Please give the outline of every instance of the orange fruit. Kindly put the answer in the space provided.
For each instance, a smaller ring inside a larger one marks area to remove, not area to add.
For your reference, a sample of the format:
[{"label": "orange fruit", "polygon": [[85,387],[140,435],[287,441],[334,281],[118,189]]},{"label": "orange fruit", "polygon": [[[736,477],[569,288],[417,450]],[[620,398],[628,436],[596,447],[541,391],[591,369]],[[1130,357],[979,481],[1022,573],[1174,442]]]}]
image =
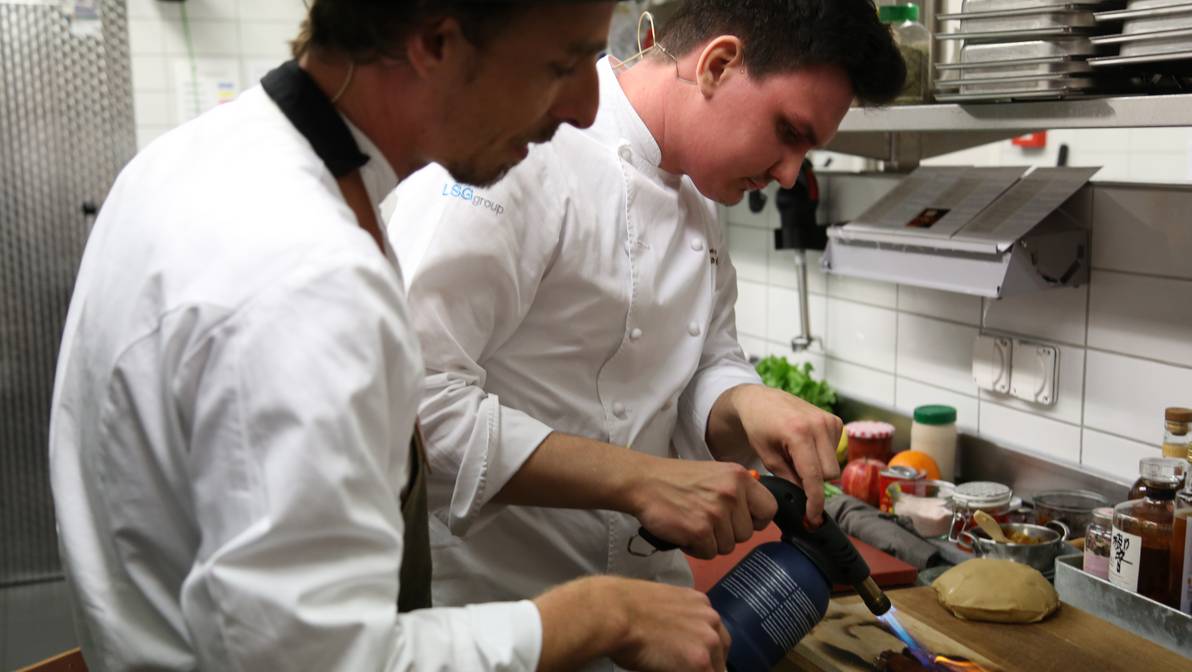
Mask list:
[{"label": "orange fruit", "polygon": [[938,480],[940,477],[940,471],[937,463],[931,456],[924,452],[911,450],[907,450],[896,454],[888,462],[888,466],[904,466],[913,468],[920,472],[925,472],[927,480]]}]

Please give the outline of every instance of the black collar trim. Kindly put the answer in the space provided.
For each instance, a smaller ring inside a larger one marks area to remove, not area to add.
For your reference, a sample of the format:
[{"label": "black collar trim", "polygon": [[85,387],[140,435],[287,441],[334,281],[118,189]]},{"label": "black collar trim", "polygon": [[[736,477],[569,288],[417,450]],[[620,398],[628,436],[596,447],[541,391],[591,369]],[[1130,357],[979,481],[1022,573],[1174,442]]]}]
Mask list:
[{"label": "black collar trim", "polygon": [[306,71],[300,68],[296,60],[290,60],[266,74],[261,81],[264,91],[278,106],[293,125],[307,140],[331,173],[338,179],[364,166],[370,158],[361,152],[347,124],[331,102]]}]

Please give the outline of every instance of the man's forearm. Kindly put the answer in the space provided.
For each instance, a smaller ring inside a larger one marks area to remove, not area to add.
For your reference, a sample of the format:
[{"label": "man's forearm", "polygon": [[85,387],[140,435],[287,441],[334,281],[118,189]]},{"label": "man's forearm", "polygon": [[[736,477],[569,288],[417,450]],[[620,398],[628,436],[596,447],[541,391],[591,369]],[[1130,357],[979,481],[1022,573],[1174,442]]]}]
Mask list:
[{"label": "man's forearm", "polygon": [[640,477],[649,472],[650,463],[658,459],[626,448],[587,438],[553,432],[540,445],[494,499],[501,504],[580,509],[603,509],[630,513],[634,512],[633,499]]}]

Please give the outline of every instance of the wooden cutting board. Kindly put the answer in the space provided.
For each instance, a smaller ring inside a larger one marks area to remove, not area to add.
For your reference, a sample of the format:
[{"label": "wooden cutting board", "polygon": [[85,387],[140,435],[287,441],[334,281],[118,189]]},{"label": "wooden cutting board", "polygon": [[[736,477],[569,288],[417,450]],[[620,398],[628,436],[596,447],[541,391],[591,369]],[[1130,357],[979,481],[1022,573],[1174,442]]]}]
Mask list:
[{"label": "wooden cutting board", "polygon": [[[933,588],[923,587],[889,591],[900,621],[921,643],[939,654],[963,657],[979,664],[991,672],[1068,672],[1082,670],[1136,672],[1187,672],[1192,669],[1192,661],[1065,603],[1057,613],[1042,623],[1015,625],[972,622],[958,619],[938,604]],[[885,649],[902,650],[904,644],[877,626],[877,622],[855,595],[834,599],[825,618],[774,671],[785,672],[796,670],[862,672],[875,670],[871,661]]]}]

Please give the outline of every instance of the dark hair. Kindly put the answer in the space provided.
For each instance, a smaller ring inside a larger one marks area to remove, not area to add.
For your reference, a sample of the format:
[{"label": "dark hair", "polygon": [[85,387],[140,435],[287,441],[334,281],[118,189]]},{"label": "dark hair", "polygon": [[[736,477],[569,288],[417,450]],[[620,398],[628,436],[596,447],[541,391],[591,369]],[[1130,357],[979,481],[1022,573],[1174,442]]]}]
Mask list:
[{"label": "dark hair", "polygon": [[880,105],[893,100],[902,89],[906,75],[906,67],[888,26],[881,23],[873,0],[686,0],[659,31],[658,42],[676,56],[684,55],[711,38],[725,34],[738,36],[744,44],[744,63],[750,74],[759,77],[812,65],[836,65],[846,70],[857,99],[864,105]]},{"label": "dark hair", "polygon": [[338,52],[359,63],[367,63],[383,57],[401,58],[398,46],[419,24],[444,17],[455,17],[459,22],[464,36],[475,45],[482,46],[534,3],[493,0],[312,0],[298,37],[290,44],[294,55],[299,56],[312,49]]}]

